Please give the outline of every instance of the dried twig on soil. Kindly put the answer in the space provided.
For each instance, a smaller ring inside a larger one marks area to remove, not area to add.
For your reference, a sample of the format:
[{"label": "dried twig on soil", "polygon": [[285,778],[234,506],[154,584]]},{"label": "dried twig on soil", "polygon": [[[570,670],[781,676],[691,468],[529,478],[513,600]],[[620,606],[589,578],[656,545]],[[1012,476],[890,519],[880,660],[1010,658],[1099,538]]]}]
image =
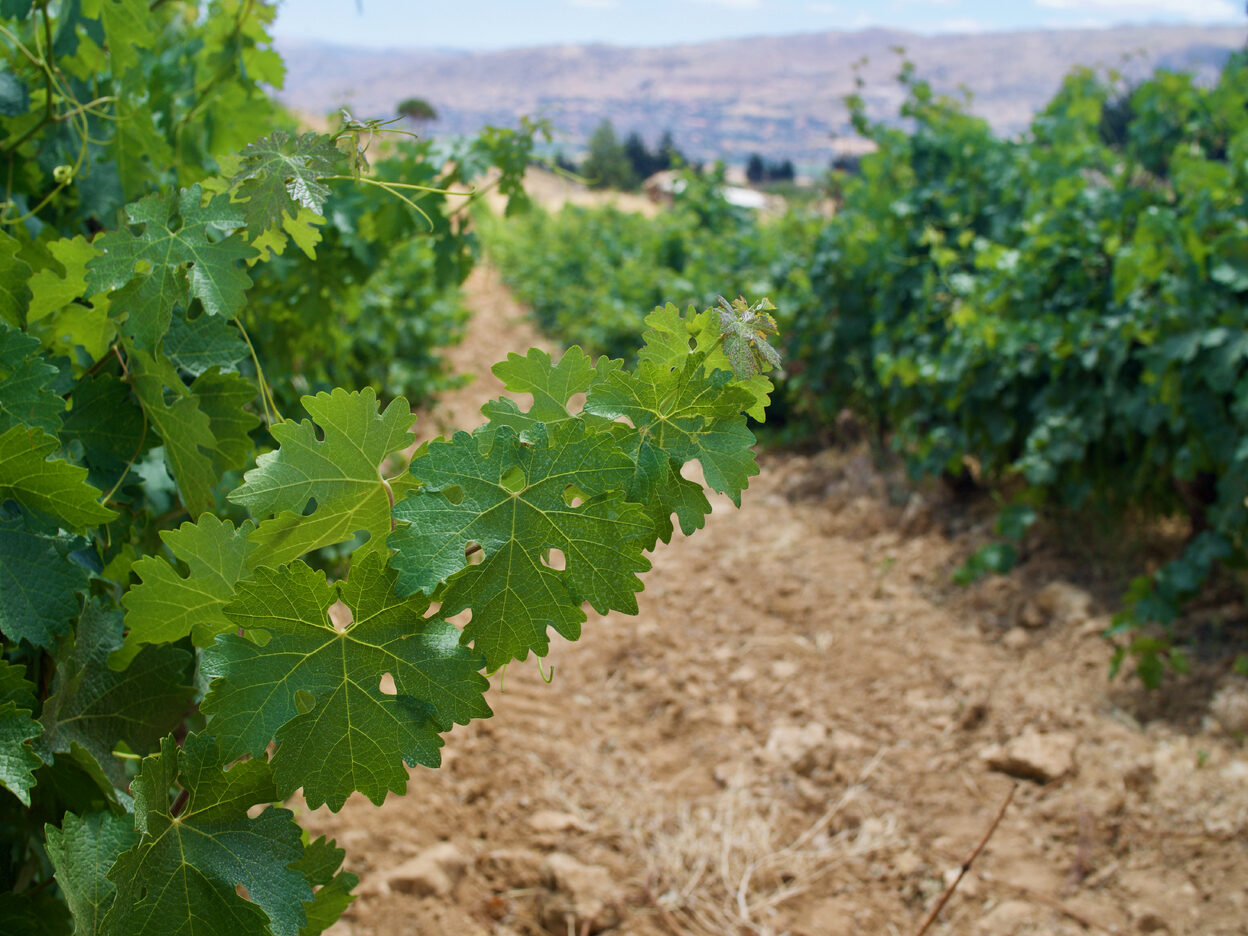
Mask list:
[{"label": "dried twig on soil", "polygon": [[1014,782],[1000,807],[992,823],[973,851],[962,864],[954,880],[950,883],[914,936],[924,936],[950,899],[960,883],[995,832],[1003,818],[1018,788],[1018,784]]}]

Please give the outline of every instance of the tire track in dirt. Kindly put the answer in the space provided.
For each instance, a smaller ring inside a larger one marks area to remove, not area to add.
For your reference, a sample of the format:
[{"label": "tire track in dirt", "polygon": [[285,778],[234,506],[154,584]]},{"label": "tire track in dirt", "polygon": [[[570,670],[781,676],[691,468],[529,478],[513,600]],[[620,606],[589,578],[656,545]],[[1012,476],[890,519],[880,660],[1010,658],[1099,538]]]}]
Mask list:
[{"label": "tire track in dirt", "polygon": [[[310,833],[336,836],[362,880],[359,897],[333,936],[580,933],[832,935],[912,932],[991,819],[1011,780],[987,767],[980,754],[1031,729],[1075,739],[1075,771],[1046,785],[1027,782],[932,934],[1116,933],[1242,934],[1248,914],[1248,757],[1235,739],[1156,721],[1140,724],[1137,697],[1108,685],[1097,609],[1019,632],[1014,606],[1036,586],[1016,577],[955,594],[947,585],[950,570],[967,547],[945,533],[961,506],[933,504],[918,518],[890,503],[889,488],[862,454],[829,452],[813,457],[767,456],[739,511],[719,497],[705,530],[658,551],[636,617],[591,615],[575,645],[552,637],[553,683],[545,685],[533,661],[510,666],[489,697],[497,716],[450,733],[442,770],[413,770],[408,794],[377,808],[355,796],[336,817],[323,809],[303,815]],[[477,379],[447,396],[424,423],[469,429],[480,422],[478,407],[500,389],[489,364],[542,341],[488,266],[466,283],[466,300],[474,313],[464,343],[449,353],[455,367]],[[454,857],[443,877],[410,871],[448,853]]]}]

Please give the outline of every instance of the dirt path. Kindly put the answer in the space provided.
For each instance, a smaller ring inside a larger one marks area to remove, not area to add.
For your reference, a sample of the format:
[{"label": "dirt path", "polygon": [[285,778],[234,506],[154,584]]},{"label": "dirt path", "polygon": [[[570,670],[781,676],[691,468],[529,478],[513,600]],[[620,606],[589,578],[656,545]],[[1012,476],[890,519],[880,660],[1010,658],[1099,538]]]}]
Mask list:
[{"label": "dirt path", "polygon": [[[491,693],[496,717],[449,735],[444,769],[412,771],[409,793],[378,808],[356,797],[336,816],[321,809],[305,816],[309,830],[336,836],[362,880],[360,895],[333,936],[424,934],[793,934],[911,934],[988,825],[1014,780],[984,759],[986,754],[1014,773],[1066,773],[1021,782],[1012,807],[931,933],[1149,933],[1248,934],[1248,751],[1217,729],[1141,720],[1149,699],[1106,682],[1102,617],[1083,592],[1058,587],[1036,600],[1034,585],[1006,578],[962,594],[948,588],[949,569],[967,547],[950,539],[939,507],[894,508],[865,456],[826,454],[815,457],[767,456],[739,512],[721,498],[705,530],[659,551],[636,616],[590,617],[581,642],[552,647],[553,683],[544,684],[533,661],[507,669],[504,692]],[[488,267],[475,273],[466,290],[475,318],[454,363],[466,372],[487,376],[490,362],[540,341]],[[485,376],[446,398],[437,415],[467,429],[498,384]]]}]

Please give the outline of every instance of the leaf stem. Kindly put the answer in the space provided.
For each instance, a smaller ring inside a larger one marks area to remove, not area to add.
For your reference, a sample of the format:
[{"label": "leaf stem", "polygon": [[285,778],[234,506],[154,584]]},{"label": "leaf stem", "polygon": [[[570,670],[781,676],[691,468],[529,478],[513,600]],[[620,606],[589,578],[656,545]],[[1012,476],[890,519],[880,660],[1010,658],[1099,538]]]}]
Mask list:
[{"label": "leaf stem", "polygon": [[251,358],[256,370],[262,404],[264,408],[266,421],[270,426],[284,421],[278,409],[267,382],[255,348],[240,318],[235,318],[234,321],[250,351]]}]

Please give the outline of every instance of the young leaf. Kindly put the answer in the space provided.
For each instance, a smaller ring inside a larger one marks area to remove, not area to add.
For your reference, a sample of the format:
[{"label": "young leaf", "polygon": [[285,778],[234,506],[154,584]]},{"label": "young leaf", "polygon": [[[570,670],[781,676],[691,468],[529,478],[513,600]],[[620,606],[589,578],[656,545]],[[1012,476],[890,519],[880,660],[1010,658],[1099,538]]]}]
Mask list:
[{"label": "young leaf", "polygon": [[278,129],[272,134],[246,146],[241,153],[240,168],[232,179],[238,198],[245,199],[244,210],[249,237],[253,239],[271,227],[281,226],[284,214],[296,219],[300,206],[321,214],[330,189],[321,179],[336,174],[341,154],[327,135],[310,132],[295,136]]},{"label": "young leaf", "polygon": [[[336,812],[351,793],[359,790],[379,805],[389,791],[403,792],[408,775],[402,764],[436,766],[440,761],[438,732],[492,713],[482,697],[489,683],[479,672],[485,660],[460,645],[458,629],[440,618],[424,618],[429,602],[423,595],[404,599],[394,596],[395,575],[376,552],[356,562],[346,583],[334,586],[301,562],[280,569],[258,569],[255,580],[242,583],[224,613],[249,636],[221,635],[204,656],[204,670],[215,678],[201,707],[227,758],[261,754],[274,736],[280,742],[272,763],[279,796],[286,796],[302,786],[309,806],[327,803]],[[325,612],[340,595],[353,614],[353,623],[342,632],[332,626]],[[392,675],[398,695],[383,694],[378,683],[384,672]]]}]

